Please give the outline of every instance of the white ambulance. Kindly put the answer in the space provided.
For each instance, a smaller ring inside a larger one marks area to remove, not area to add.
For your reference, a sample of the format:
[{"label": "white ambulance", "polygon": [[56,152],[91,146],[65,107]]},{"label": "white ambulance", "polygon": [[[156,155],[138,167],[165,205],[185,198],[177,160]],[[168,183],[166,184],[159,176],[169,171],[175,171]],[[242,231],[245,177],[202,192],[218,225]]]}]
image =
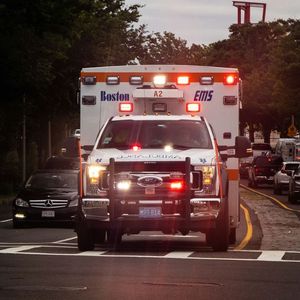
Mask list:
[{"label": "white ambulance", "polygon": [[81,134],[82,163],[80,197],[75,229],[78,237],[78,248],[83,251],[93,249],[96,243],[105,241],[106,235],[109,243],[114,245],[120,242],[123,234],[137,234],[141,231],[160,231],[167,234],[181,233],[185,235],[192,231],[205,233],[207,242],[216,251],[226,251],[230,242],[235,243],[236,229],[239,223],[239,158],[251,155],[251,145],[246,137],[239,136],[240,84],[238,69],[181,65],[129,65],[122,66],[99,67],[82,69],[80,81],[81,122],[80,126]]}]

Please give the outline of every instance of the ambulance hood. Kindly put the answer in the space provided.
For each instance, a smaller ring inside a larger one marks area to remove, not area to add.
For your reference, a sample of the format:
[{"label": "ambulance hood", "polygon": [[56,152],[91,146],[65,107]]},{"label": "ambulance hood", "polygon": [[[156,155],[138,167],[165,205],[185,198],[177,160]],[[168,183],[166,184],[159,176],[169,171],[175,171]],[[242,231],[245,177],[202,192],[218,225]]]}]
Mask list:
[{"label": "ambulance hood", "polygon": [[136,151],[130,150],[120,150],[113,148],[108,149],[99,149],[93,150],[88,159],[88,163],[91,164],[98,163],[106,165],[109,164],[109,159],[113,158],[117,161],[180,161],[184,161],[186,157],[191,157],[191,165],[207,165],[214,164],[215,158],[215,149],[194,149],[182,150],[174,149],[170,151],[166,151],[163,149],[144,149]]}]

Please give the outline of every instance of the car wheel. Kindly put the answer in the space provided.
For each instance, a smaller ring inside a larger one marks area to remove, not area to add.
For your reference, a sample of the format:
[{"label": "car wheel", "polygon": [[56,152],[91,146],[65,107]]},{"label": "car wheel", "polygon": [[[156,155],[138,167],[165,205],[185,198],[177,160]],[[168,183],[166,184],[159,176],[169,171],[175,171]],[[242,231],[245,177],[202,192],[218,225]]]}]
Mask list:
[{"label": "car wheel", "polygon": [[81,251],[90,251],[94,249],[94,244],[93,233],[91,229],[87,228],[88,227],[84,224],[82,223],[78,225],[77,231],[78,249]]},{"label": "car wheel", "polygon": [[214,251],[219,251],[217,252],[223,251],[227,251],[229,246],[229,226],[228,205],[228,199],[226,199],[225,207],[221,210],[219,215],[216,221],[216,228],[212,230],[211,245]]}]

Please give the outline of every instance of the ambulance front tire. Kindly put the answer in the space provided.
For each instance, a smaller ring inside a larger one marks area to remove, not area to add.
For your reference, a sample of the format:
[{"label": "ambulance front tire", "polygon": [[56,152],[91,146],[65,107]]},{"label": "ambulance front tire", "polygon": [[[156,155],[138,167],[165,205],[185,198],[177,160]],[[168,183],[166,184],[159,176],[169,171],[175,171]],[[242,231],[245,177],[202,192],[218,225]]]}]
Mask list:
[{"label": "ambulance front tire", "polygon": [[82,223],[78,225],[77,230],[77,235],[78,247],[79,251],[90,251],[94,249],[94,240],[93,231],[86,226],[86,225]]},{"label": "ambulance front tire", "polygon": [[214,251],[220,252],[223,251],[227,251],[229,246],[229,234],[230,230],[229,226],[228,205],[228,200],[227,198],[223,208],[223,210],[222,208],[219,215],[217,218],[216,223],[216,227],[212,230],[211,235],[212,233],[211,240],[211,245]]}]

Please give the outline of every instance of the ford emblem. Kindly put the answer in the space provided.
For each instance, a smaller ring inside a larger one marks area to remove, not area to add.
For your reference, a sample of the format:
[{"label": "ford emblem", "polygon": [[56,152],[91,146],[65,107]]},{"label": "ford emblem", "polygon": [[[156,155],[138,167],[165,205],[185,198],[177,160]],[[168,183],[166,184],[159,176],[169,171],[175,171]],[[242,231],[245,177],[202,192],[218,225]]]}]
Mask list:
[{"label": "ford emblem", "polygon": [[160,186],[163,182],[162,178],[161,177],[153,176],[144,176],[139,178],[138,177],[137,183],[139,186],[146,187],[150,186],[155,187],[156,187]]}]

